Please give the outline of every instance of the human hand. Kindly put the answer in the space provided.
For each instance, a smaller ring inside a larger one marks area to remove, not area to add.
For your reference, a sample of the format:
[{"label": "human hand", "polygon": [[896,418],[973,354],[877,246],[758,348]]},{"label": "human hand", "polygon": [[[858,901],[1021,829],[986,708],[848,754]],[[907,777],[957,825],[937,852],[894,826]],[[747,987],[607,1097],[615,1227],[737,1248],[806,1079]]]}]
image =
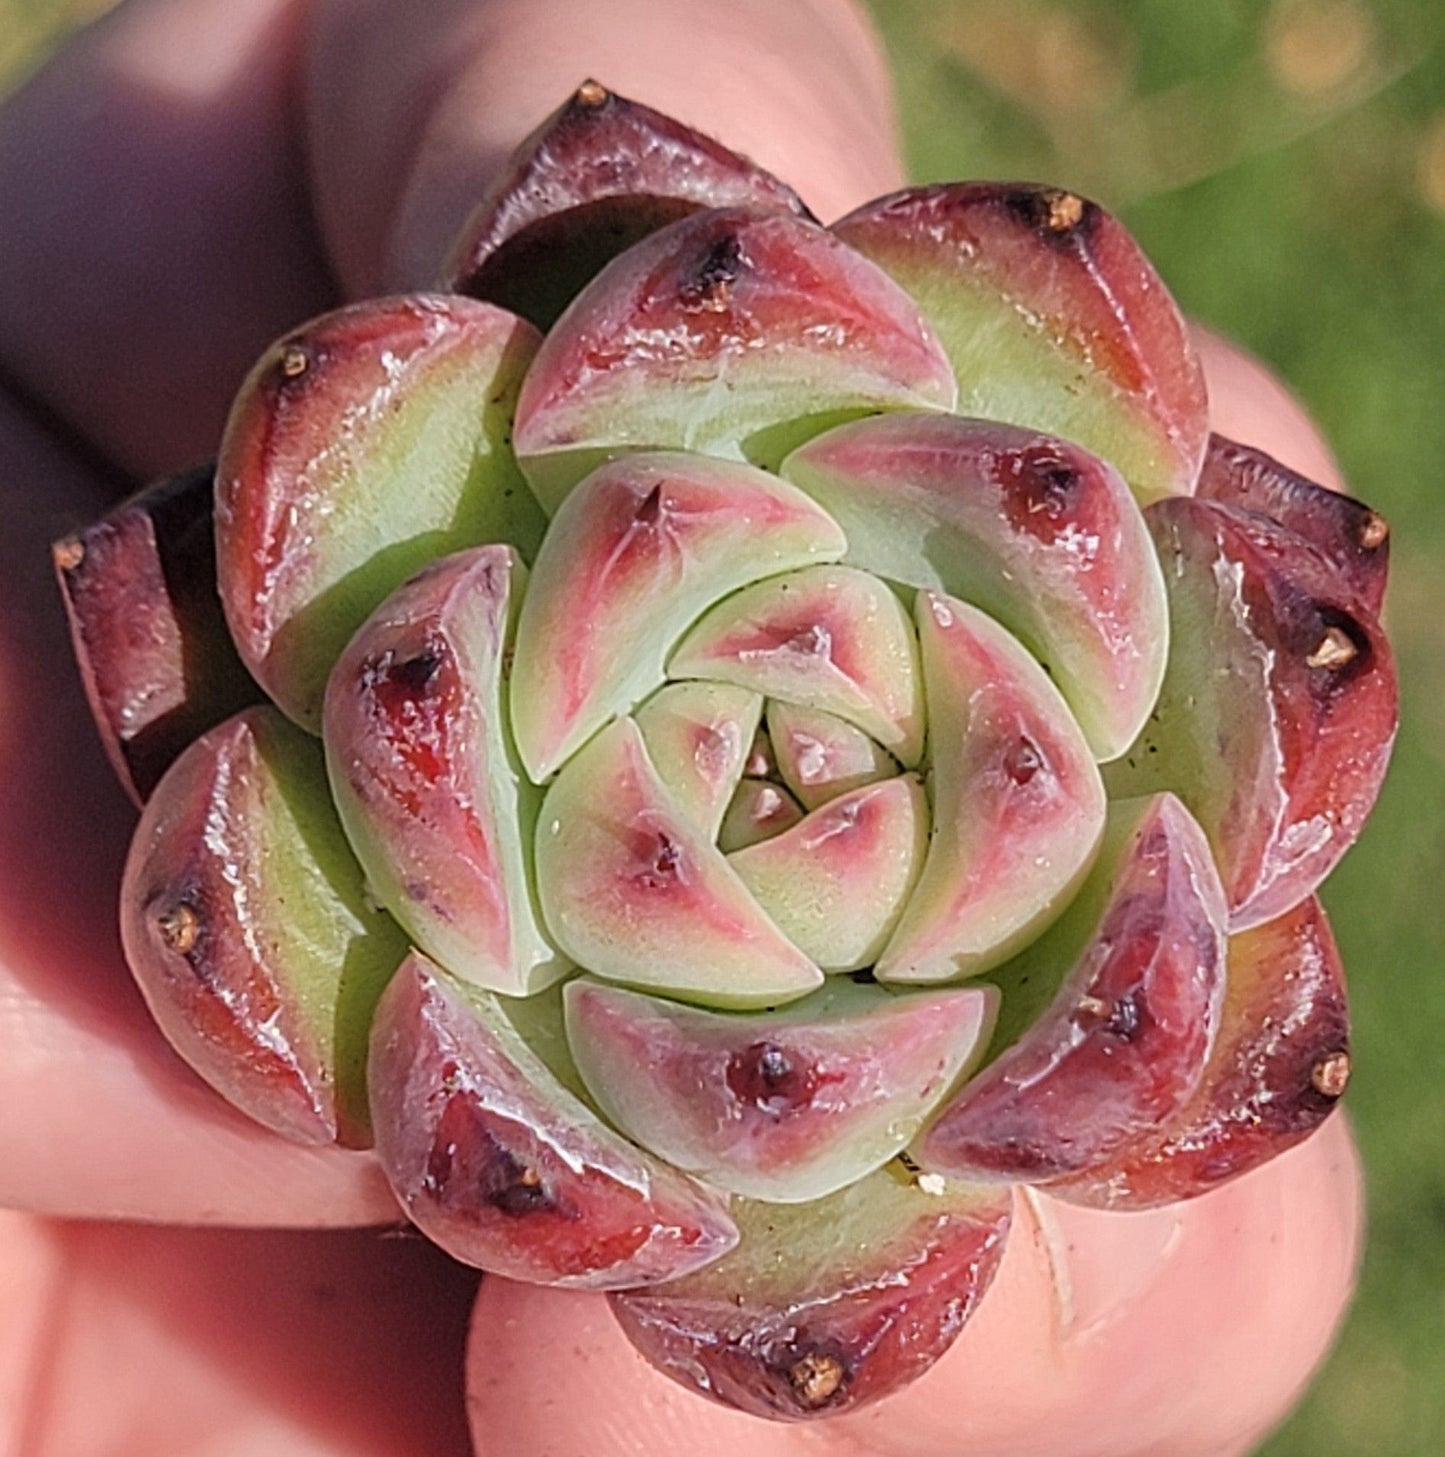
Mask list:
[{"label": "human hand", "polygon": [[[825,219],[899,182],[885,76],[866,27],[840,0],[738,0],[725,10],[692,0],[434,0],[421,11],[376,0],[134,0],[58,58],[0,117],[0,482],[7,520],[0,561],[0,1201],[39,1214],[227,1225],[351,1226],[395,1220],[397,1208],[367,1155],[293,1148],[231,1111],[170,1054],[140,1004],[116,947],[114,899],[132,814],[110,779],[81,698],[48,565],[48,542],[100,511],[126,484],[208,454],[237,381],[269,338],[339,299],[422,283],[501,158],[586,73],[694,123],[789,178]],[[1103,1216],[1041,1200],[1025,1204],[998,1282],[952,1354],[909,1392],[858,1416],[804,1430],[772,1428],[705,1405],[647,1368],[614,1330],[598,1299],[486,1281],[473,1323],[471,1409],[482,1456],[622,1457],[750,1443],[760,1456],[973,1453],[1199,1455],[1242,1452],[1286,1405],[1327,1344],[1351,1280],[1358,1238],[1358,1174],[1346,1131],[1338,1119],[1306,1146],[1206,1200],[1149,1215]],[[454,1403],[463,1310],[474,1282],[408,1239],[55,1225],[14,1214],[0,1227],[0,1399],[25,1452],[447,1453],[462,1441]],[[1254,364],[1205,340],[1216,428],[1332,481],[1327,451],[1297,408]]]}]

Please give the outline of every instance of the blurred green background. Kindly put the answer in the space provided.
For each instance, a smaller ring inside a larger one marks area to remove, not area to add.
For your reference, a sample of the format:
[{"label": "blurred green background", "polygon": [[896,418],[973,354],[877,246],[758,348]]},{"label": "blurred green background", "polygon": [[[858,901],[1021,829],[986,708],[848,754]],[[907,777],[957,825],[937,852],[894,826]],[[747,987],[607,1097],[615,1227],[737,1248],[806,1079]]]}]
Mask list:
[{"label": "blurred green background", "polygon": [[[895,63],[911,165],[919,180],[997,176],[1053,181],[1090,193],[1124,215],[1188,310],[1269,360],[1307,400],[1335,447],[1353,490],[1396,523],[1390,618],[1402,665],[1406,709],[1393,773],[1368,834],[1325,889],[1352,976],[1358,1074],[1349,1094],[1370,1177],[1371,1233],[1359,1297],[1334,1355],[1292,1422],[1263,1450],[1272,1457],[1439,1457],[1445,1449],[1445,891],[1445,470],[1445,0],[872,0]],[[0,93],[9,88],[69,29],[107,7],[107,0],[0,0]]]}]

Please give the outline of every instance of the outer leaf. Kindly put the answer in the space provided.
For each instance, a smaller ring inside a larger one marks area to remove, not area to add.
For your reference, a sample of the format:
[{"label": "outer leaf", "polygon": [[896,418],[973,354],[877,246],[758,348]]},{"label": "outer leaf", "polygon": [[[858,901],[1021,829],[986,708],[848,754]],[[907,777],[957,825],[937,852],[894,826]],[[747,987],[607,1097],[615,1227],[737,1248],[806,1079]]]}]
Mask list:
[{"label": "outer leaf", "polygon": [[142,804],[168,766],[196,737],[263,696],[240,662],[225,625],[217,595],[212,521],[213,465],[208,464],[148,486],[99,521],[54,545],[53,557],[70,624],[72,642],[94,719],[111,763],[131,797]]},{"label": "outer leaf", "polygon": [[458,1259],[512,1279],[589,1289],[636,1285],[688,1273],[726,1253],[738,1239],[723,1200],[613,1134],[548,1068],[490,994],[451,980],[416,952],[404,963],[378,1011],[372,1039],[372,1103],[379,1158],[403,1206],[425,1233]]},{"label": "outer leaf", "polygon": [[633,449],[685,449],[772,465],[793,445],[842,416],[882,409],[951,408],[957,391],[946,358],[912,302],[884,273],[821,228],[786,214],[730,209],[688,217],[648,237],[601,271],[549,334],[521,392],[516,423],[517,455],[545,507],[554,512],[572,485],[602,458]]},{"label": "outer leaf", "polygon": [[1107,774],[1111,793],[1129,795],[1170,788],[1183,798],[1209,834],[1230,901],[1232,930],[1262,924],[1296,905],[1323,880],[1361,831],[1383,780],[1398,719],[1398,693],[1392,652],[1376,620],[1356,599],[1347,582],[1304,538],[1251,511],[1209,500],[1160,501],[1147,512],[1169,585],[1172,652],[1160,700],[1137,744]]},{"label": "outer leaf", "polygon": [[1196,1093],[1180,1111],[1109,1163],[1049,1188],[1070,1201],[1120,1209],[1147,1208],[1199,1195],[1260,1165],[1310,1135],[1334,1109],[1348,1082],[1351,1069],[1343,966],[1323,908],[1313,896],[1276,920],[1229,938],[1226,994],[1218,1038]]},{"label": "outer leaf", "polygon": [[576,293],[611,259],[657,229],[699,209],[753,205],[809,216],[794,191],[743,157],[677,121],[588,80],[522,144],[463,229],[444,272],[445,287],[496,303],[548,330]]},{"label": "outer leaf", "polygon": [[231,412],[217,465],[216,529],[219,587],[231,630],[247,666],[284,711],[305,727],[318,730],[326,676],[351,634],[393,589],[437,555],[484,542],[512,542],[529,555],[541,535],[541,516],[517,473],[509,434],[518,386],[538,339],[531,325],[486,304],[434,295],[416,295],[355,305],[311,322],[274,344],[249,375]]},{"label": "outer leaf", "polygon": [[1318,485],[1260,451],[1214,434],[1210,440],[1198,486],[1198,495],[1260,513],[1307,540],[1333,567],[1367,613],[1377,616],[1382,608],[1389,563],[1389,527],[1382,517],[1358,500]]},{"label": "outer leaf", "polygon": [[942,341],[959,378],[959,412],[1046,431],[1076,442],[1114,464],[1143,501],[1193,490],[1208,433],[1208,410],[1202,370],[1179,311],[1156,271],[1120,223],[1097,204],[1060,190],[1031,184],[978,182],[912,188],[868,204],[834,226],[840,237],[882,266],[914,297]]},{"label": "outer leaf", "polygon": [[998,1040],[1006,1049],[945,1108],[917,1148],[922,1165],[958,1177],[1038,1182],[1093,1170],[1129,1149],[1180,1109],[1198,1086],[1217,1033],[1225,981],[1224,896],[1202,832],[1176,798],[1165,795],[1116,807],[1105,849],[1088,886],[1050,932],[997,974],[1003,997]]},{"label": "outer leaf", "polygon": [[389,918],[368,906],[363,881],[327,792],[320,746],[270,707],[250,709],[212,730],[183,753],[156,787],[136,831],[122,885],[122,935],[128,961],[155,1019],[176,1050],[227,1099],[259,1121],[297,1142],[369,1143],[365,1080],[366,1040],[374,1005],[405,951],[405,940]]},{"label": "outer leaf", "polygon": [[787,1206],[740,1202],[733,1206],[743,1238],[731,1256],[705,1272],[656,1290],[615,1294],[612,1305],[627,1335],[654,1364],[690,1389],[757,1415],[787,1420],[832,1415],[884,1397],[921,1375],[948,1349],[986,1292],[998,1267],[1011,1220],[1009,1191],[956,1184],[930,1195],[893,1164],[823,1201]]}]

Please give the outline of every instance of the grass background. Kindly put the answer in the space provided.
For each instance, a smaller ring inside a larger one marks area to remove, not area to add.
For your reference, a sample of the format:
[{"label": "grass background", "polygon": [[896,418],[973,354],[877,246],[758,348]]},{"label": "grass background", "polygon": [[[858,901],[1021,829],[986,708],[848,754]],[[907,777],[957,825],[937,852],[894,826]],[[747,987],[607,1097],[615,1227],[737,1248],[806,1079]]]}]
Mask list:
[{"label": "grass background", "polygon": [[[1308,401],[1335,447],[1354,490],[1396,524],[1389,616],[1404,678],[1404,718],[1394,769],[1370,829],[1324,892],[1351,971],[1358,1071],[1349,1096],[1368,1170],[1372,1228],[1359,1296],[1336,1351],[1294,1419],[1263,1449],[1271,1457],[1437,1457],[1445,1450],[1445,900],[1445,424],[1445,0],[872,0],[895,64],[911,165],[919,180],[994,176],[1048,180],[1090,193],[1123,214],[1188,310],[1269,360]],[[107,0],[0,0],[0,94],[74,26],[107,7]]]}]

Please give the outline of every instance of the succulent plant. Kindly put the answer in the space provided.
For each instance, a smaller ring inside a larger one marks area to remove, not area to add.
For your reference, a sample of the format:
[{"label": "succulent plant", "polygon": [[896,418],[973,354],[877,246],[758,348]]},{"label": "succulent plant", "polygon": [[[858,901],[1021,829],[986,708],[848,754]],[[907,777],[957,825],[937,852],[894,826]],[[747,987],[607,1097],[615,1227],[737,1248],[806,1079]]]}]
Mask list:
[{"label": "succulent plant", "polygon": [[1395,671],[1379,618],[1389,546],[1381,518],[1243,446],[1209,436],[1203,374],[1174,301],[1125,229],[1098,205],[1053,187],[989,182],[909,188],[823,228],[784,184],[689,128],[588,82],[523,145],[456,245],[436,292],[358,303],[300,326],[268,350],[241,387],[214,465],[152,488],[55,550],[82,673],[110,755],[143,809],[121,888],[123,941],[135,979],[174,1048],[228,1100],[285,1138],[373,1148],[410,1220],[457,1258],[511,1279],[606,1291],[634,1344],[672,1376],[723,1402],[781,1419],[833,1414],[895,1390],[937,1359],[986,1293],[1008,1237],[1016,1184],[1119,1211],[1198,1196],[1307,1137],[1333,1109],[1350,1072],[1343,971],[1316,888],[1359,832],[1382,781],[1396,721]]}]

